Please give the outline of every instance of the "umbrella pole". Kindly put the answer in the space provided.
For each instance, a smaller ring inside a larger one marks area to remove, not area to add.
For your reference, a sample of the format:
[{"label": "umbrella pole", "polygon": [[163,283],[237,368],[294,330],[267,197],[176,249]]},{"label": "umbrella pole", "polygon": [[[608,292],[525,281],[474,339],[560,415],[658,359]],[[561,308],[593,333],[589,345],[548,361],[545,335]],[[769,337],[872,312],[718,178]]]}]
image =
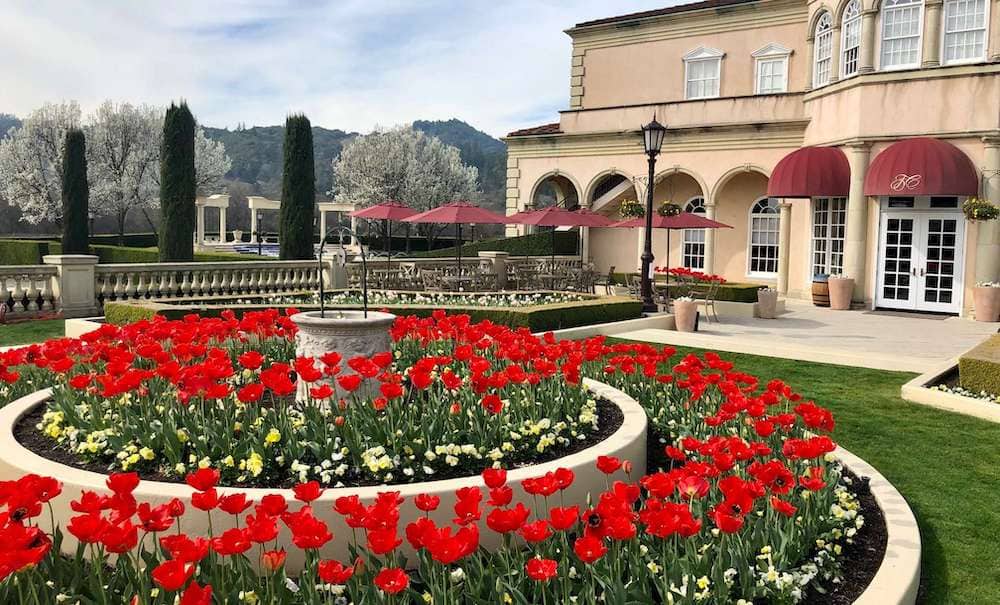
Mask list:
[{"label": "umbrella pole", "polygon": [[385,219],[385,223],[387,239],[387,274],[385,280],[387,285],[390,281],[391,267],[391,254],[392,246],[390,224],[388,219]]},{"label": "umbrella pole", "polygon": [[671,295],[670,288],[670,251],[670,229],[666,229],[667,235],[666,266],[665,296],[665,311],[669,312],[670,308]]},{"label": "umbrella pole", "polygon": [[458,276],[457,282],[459,285],[460,290],[461,288],[461,279],[462,275],[461,273],[462,269],[461,267],[462,263],[461,242],[461,223],[456,223],[456,248],[457,258]]},{"label": "umbrella pole", "polygon": [[[551,233],[550,265],[549,270],[550,275],[554,275],[555,271],[555,255],[556,233],[556,227],[553,225]],[[554,290],[554,277],[550,277],[550,290]]]}]

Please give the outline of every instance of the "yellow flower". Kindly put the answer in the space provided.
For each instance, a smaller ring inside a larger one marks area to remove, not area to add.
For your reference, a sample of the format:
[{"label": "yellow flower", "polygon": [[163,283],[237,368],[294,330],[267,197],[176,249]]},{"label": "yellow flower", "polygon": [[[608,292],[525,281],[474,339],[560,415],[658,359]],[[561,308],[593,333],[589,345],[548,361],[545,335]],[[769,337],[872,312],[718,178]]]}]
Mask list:
[{"label": "yellow flower", "polygon": [[249,458],[245,462],[245,469],[250,472],[252,476],[256,477],[263,471],[263,459],[257,452],[252,452]]},{"label": "yellow flower", "polygon": [[139,455],[145,460],[150,461],[155,458],[155,454],[153,450],[148,447],[144,447],[139,450]]},{"label": "yellow flower", "polygon": [[281,433],[277,429],[271,428],[264,440],[266,444],[273,444],[279,442],[281,439]]},{"label": "yellow flower", "polygon": [[189,441],[189,436],[185,430],[186,429],[177,429],[176,434],[177,438],[181,443],[185,443]]}]

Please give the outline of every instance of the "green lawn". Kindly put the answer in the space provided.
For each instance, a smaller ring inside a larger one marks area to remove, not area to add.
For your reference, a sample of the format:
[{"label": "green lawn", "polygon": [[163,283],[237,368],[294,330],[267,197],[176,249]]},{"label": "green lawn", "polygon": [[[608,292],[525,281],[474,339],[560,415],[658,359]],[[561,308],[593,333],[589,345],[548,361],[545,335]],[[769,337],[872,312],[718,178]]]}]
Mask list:
[{"label": "green lawn", "polygon": [[[833,436],[843,446],[871,463],[905,496],[917,518],[923,544],[921,603],[997,604],[1000,598],[1000,425],[903,401],[899,394],[901,386],[915,375],[910,374],[722,352],[721,356],[736,363],[738,368],[764,379],[781,378],[799,392],[834,411],[837,426]],[[679,348],[680,353],[701,351]]]},{"label": "green lawn", "polygon": [[42,319],[6,324],[0,324],[0,346],[27,344],[43,341],[47,339],[64,335],[64,319]]}]

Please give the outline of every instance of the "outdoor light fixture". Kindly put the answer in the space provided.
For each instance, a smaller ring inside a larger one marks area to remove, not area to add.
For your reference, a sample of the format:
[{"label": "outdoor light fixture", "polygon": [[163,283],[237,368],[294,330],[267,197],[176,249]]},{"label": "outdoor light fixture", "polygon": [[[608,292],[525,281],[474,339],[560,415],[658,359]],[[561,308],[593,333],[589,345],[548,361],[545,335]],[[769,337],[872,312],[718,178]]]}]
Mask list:
[{"label": "outdoor light fixture", "polygon": [[645,211],[644,248],[641,258],[641,295],[644,312],[654,312],[658,310],[653,298],[652,283],[652,265],[654,258],[652,251],[652,230],[654,182],[656,157],[659,155],[667,128],[658,122],[654,114],[652,121],[641,128],[643,136],[644,151],[648,157],[648,174]]}]

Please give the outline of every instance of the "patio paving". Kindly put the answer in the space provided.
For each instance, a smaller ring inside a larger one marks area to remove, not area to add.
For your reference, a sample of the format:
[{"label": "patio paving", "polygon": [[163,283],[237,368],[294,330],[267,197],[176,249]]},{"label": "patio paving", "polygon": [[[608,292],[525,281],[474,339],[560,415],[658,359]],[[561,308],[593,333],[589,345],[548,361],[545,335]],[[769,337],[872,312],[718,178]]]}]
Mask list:
[{"label": "patio paving", "polygon": [[619,338],[785,358],[888,370],[927,372],[956,357],[998,331],[998,323],[984,323],[956,317],[881,311],[834,311],[814,306],[804,301],[788,300],[786,304],[787,312],[772,320],[720,316],[721,323],[705,322],[703,316],[697,333],[684,333],[660,329],[633,330],[613,334]]}]

